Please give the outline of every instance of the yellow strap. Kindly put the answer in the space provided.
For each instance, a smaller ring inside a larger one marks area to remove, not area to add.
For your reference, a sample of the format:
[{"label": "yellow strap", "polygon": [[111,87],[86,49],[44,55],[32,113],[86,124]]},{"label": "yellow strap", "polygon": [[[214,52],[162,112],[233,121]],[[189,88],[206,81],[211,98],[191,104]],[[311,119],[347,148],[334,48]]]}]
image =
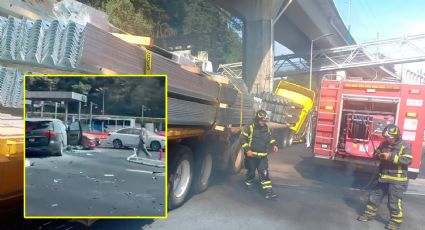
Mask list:
[{"label": "yellow strap", "polygon": [[413,157],[411,155],[405,154],[403,154],[399,156],[404,157],[412,159]]},{"label": "yellow strap", "polygon": [[249,145],[250,144],[246,143],[241,146],[243,147],[248,147]]},{"label": "yellow strap", "polygon": [[146,55],[145,60],[145,74],[149,74],[151,73],[152,65],[152,53],[144,47],[142,47],[145,52]]},{"label": "yellow strap", "polygon": [[242,132],[243,135],[247,137],[249,137],[249,134],[245,132]]}]

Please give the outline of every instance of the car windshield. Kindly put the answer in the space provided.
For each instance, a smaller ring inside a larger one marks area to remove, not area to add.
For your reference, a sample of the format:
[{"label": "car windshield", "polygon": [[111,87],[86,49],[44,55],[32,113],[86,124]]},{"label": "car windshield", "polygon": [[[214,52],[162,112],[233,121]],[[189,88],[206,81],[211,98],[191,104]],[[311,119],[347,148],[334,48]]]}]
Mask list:
[{"label": "car windshield", "polygon": [[26,133],[28,133],[34,131],[52,130],[52,122],[50,121],[26,121]]}]

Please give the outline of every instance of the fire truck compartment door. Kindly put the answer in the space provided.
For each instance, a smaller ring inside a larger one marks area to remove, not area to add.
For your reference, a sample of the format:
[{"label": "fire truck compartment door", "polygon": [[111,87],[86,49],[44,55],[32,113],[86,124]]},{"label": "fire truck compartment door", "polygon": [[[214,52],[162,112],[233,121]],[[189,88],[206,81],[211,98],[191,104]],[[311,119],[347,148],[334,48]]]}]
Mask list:
[{"label": "fire truck compartment door", "polygon": [[394,104],[398,104],[400,100],[399,98],[392,98],[374,97],[361,96],[351,95],[343,95],[342,98],[343,100],[356,101],[372,102],[387,103]]}]

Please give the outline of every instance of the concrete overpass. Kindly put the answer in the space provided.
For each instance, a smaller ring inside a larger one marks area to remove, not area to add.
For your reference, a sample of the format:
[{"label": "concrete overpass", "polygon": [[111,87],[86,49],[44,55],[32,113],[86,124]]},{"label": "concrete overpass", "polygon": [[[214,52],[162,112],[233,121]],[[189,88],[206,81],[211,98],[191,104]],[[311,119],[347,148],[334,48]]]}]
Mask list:
[{"label": "concrete overpass", "polygon": [[244,28],[243,35],[244,41],[243,46],[244,50],[243,59],[243,75],[247,84],[251,89],[258,88],[268,91],[272,90],[273,64],[273,41],[276,41],[293,51],[295,54],[307,60],[309,59],[311,39],[312,40],[322,35],[332,33],[334,36],[328,36],[315,42],[314,49],[323,49],[347,45],[348,43],[355,44],[354,40],[348,32],[332,0],[243,0],[215,0],[216,4],[240,19],[244,21]]}]

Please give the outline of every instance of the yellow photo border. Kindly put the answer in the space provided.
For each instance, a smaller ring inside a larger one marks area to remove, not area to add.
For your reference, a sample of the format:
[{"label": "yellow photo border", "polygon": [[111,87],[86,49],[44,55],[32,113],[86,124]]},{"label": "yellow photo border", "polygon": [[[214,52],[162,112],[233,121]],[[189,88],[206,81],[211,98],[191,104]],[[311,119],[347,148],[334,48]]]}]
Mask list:
[{"label": "yellow photo border", "polygon": [[[26,216],[26,169],[25,165],[26,159],[26,150],[24,150],[23,164],[24,172],[24,181],[23,188],[24,192],[23,213],[25,219],[164,219],[168,218],[168,151],[168,76],[165,74],[24,74],[24,81],[23,90],[24,94],[23,101],[23,116],[24,124],[26,121],[26,78],[29,77],[165,77],[165,94],[164,92],[165,99],[165,137],[166,139],[165,144],[166,148],[165,153],[165,174],[164,179],[165,207],[164,205],[165,212],[165,216]],[[24,138],[26,141],[26,133],[24,127]]]}]

